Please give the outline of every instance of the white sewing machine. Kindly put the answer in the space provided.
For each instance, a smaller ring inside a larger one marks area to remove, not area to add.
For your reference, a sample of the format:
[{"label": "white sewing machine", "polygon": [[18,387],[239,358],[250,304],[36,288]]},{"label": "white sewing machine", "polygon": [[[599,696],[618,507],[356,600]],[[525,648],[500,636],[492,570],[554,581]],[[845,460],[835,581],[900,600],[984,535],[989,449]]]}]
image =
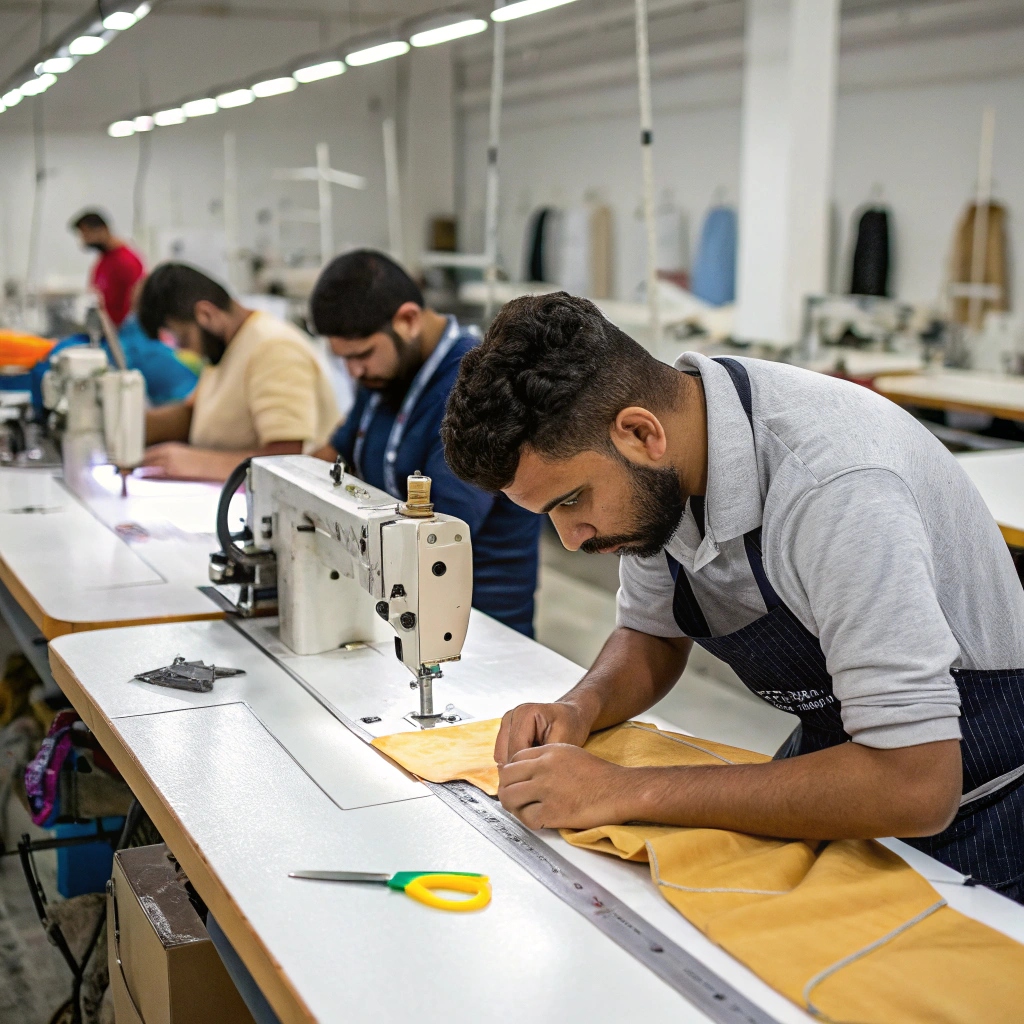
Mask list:
[{"label": "white sewing machine", "polygon": [[98,461],[112,462],[124,475],[141,464],[145,445],[145,381],[140,371],[110,367],[105,350],[97,347],[80,346],[63,349],[54,356],[41,384],[43,403],[50,412],[50,427],[60,438],[66,472],[70,463],[88,466]]},{"label": "white sewing machine", "polygon": [[[211,557],[210,574],[213,583],[241,585],[236,609],[245,616],[271,611],[276,597],[281,639],[296,655],[318,654],[352,644],[374,643],[394,637],[396,656],[413,673],[419,692],[419,711],[405,717],[421,727],[435,724],[446,715],[433,712],[433,682],[441,677],[440,663],[459,660],[467,632],[472,598],[472,545],[467,523],[432,510],[429,478],[417,474],[408,478],[408,501],[399,503],[390,495],[347,475],[340,459],[332,466],[309,456],[258,457],[242,464],[225,484],[216,525],[223,550]],[[227,526],[227,504],[244,477],[246,483],[247,515],[246,547],[239,547]]]}]

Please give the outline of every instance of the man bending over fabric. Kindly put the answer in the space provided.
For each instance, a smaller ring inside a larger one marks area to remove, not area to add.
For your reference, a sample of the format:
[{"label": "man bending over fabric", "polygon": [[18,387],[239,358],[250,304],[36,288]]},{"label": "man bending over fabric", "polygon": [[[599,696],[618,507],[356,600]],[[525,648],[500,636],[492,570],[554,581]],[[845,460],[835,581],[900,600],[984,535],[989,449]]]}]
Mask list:
[{"label": "man bending over fabric", "polygon": [[[496,744],[501,801],[531,827],[588,827],[636,820],[790,838],[833,839],[896,836],[1014,899],[1024,898],[1024,594],[1005,544],[984,502],[955,459],[909,414],[863,387],[779,363],[684,353],[672,367],[657,361],[585,300],[562,293],[516,299],[501,310],[482,345],[465,356],[442,430],[448,462],[459,476],[550,516],[566,548],[621,555],[617,627],[582,681],[556,703],[524,705],[505,715]],[[590,733],[639,715],[676,685],[694,642],[729,663],[750,690],[776,707],[799,716],[801,724],[771,763],[715,767],[622,768],[579,749]]]},{"label": "man bending over fabric", "polygon": [[155,338],[162,327],[174,334],[182,347],[202,355],[207,362],[193,394],[185,401],[148,411],[146,424],[147,442],[144,464],[165,477],[222,481],[247,456],[310,453],[324,442],[338,415],[332,388],[308,338],[299,329],[264,312],[250,310],[231,298],[222,286],[192,266],[168,262],[155,269],[145,282],[138,303],[138,319],[146,333]]},{"label": "man bending over fabric", "polygon": [[332,461],[340,453],[357,477],[404,500],[407,476],[418,470],[432,478],[432,500],[438,511],[464,519],[470,527],[474,559],[473,606],[526,635],[532,636],[540,518],[515,506],[505,495],[495,495],[458,479],[445,464],[439,433],[446,402],[464,356],[479,343],[479,334],[460,326],[457,320],[426,308],[419,288],[402,268],[378,251],[362,250],[341,255],[323,270],[310,300],[311,315],[318,331],[327,337],[334,353],[344,359],[358,387],[354,408],[319,455]]}]

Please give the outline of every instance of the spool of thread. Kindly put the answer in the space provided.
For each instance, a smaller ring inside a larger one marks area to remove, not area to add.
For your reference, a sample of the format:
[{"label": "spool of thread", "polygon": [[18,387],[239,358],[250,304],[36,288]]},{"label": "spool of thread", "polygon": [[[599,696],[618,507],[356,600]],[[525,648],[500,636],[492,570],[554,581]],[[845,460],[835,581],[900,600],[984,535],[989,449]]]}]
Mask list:
[{"label": "spool of thread", "polygon": [[431,484],[431,478],[424,475],[418,470],[407,478],[407,501],[400,506],[400,510],[403,515],[414,517],[426,518],[433,515],[433,506],[430,500]]}]

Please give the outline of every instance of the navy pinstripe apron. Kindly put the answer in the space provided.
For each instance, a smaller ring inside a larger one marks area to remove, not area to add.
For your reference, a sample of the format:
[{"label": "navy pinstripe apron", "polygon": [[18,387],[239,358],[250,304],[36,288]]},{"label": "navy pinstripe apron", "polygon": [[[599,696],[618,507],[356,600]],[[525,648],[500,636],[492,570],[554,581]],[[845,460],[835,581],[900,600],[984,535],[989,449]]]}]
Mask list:
[{"label": "navy pinstripe apron", "polygon": [[[936,836],[905,840],[967,876],[1024,903],[1024,669],[994,670],[951,670],[961,698],[963,798],[954,823]],[[849,741],[819,641],[782,602],[765,575],[761,549],[761,529],[744,535],[747,559],[768,612],[741,629],[719,637],[712,636],[685,569],[665,552],[675,583],[673,613],[679,628],[696,643],[729,665],[751,691],[776,708],[799,716],[800,724],[775,757],[785,757],[808,753]],[[746,369],[735,360],[721,357],[717,360],[729,373],[753,430],[751,391]],[[704,534],[703,497],[689,500],[700,532]]]}]

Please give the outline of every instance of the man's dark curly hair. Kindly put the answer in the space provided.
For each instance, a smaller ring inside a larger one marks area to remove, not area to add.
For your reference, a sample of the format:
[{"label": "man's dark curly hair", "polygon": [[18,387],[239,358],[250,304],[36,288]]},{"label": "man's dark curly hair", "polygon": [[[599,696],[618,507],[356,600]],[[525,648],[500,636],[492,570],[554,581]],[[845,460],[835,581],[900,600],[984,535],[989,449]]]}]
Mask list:
[{"label": "man's dark curly hair", "polygon": [[603,316],[591,301],[562,292],[520,297],[506,304],[492,323],[482,344],[464,355],[440,431],[447,462],[459,477],[492,492],[500,490],[512,483],[525,446],[550,459],[567,459],[586,450],[611,449],[610,428],[620,410],[636,404],[658,414],[678,401],[678,372],[655,358]]}]

